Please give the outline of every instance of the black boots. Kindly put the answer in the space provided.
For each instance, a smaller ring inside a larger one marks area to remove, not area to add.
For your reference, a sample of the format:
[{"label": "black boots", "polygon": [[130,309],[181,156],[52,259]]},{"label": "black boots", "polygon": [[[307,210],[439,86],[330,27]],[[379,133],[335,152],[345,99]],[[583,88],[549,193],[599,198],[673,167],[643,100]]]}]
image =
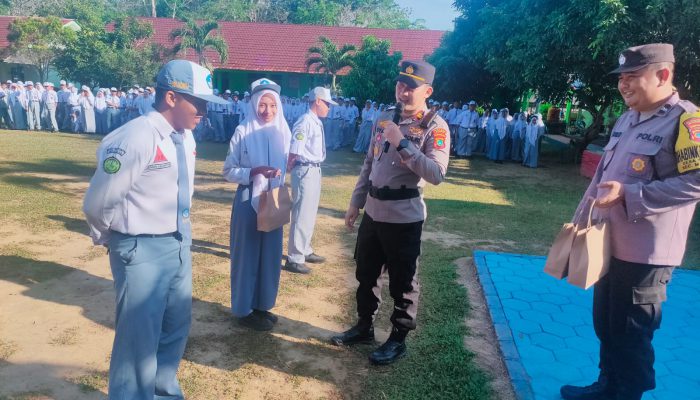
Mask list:
[{"label": "black boots", "polygon": [[578,386],[566,385],[561,387],[560,391],[561,397],[565,400],[616,400],[615,386],[608,377],[607,375],[601,374],[596,382],[587,386]]},{"label": "black boots", "polygon": [[354,326],[340,335],[333,336],[330,342],[338,346],[346,345],[347,346],[357,344],[370,344],[374,342],[374,330],[371,322],[360,321]]}]

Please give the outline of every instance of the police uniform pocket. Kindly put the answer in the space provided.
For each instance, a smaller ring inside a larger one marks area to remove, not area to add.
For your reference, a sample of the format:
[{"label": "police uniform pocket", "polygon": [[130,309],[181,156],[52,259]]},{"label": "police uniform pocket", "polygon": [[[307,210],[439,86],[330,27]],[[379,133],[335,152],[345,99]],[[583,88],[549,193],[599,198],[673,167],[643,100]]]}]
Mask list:
[{"label": "police uniform pocket", "polygon": [[657,286],[645,287],[632,287],[632,304],[629,309],[627,317],[627,333],[642,332],[648,334],[659,328],[661,321],[661,312],[662,302],[666,301],[667,297],[666,292],[666,284]]},{"label": "police uniform pocket", "polygon": [[651,180],[654,170],[652,163],[652,157],[646,154],[634,153],[630,153],[627,157],[625,171],[627,175],[633,177],[645,180]]}]

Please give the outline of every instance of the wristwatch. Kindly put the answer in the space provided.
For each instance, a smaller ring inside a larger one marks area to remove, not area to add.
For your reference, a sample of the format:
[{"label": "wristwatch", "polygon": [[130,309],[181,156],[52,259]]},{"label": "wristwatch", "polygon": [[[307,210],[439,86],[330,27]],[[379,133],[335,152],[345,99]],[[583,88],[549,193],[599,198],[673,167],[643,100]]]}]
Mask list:
[{"label": "wristwatch", "polygon": [[399,144],[397,147],[397,151],[401,151],[403,149],[408,147],[409,146],[409,142],[408,139],[404,138],[399,142]]}]

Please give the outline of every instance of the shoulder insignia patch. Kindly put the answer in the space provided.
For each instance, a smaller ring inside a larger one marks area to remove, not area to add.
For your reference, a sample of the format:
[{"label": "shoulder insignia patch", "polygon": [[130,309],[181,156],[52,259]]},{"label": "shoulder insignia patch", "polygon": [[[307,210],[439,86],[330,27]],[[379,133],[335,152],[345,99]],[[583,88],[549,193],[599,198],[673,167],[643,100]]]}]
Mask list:
[{"label": "shoulder insignia patch", "polygon": [[679,126],[679,134],[675,146],[675,150],[678,172],[683,173],[695,170],[700,170],[700,111],[693,113],[686,113],[681,116]]},{"label": "shoulder insignia patch", "polygon": [[434,148],[439,149],[443,149],[446,147],[446,143],[447,133],[445,129],[441,128],[437,128],[432,132],[434,141]]},{"label": "shoulder insignia patch", "polygon": [[119,171],[121,167],[121,162],[115,157],[107,157],[103,162],[103,170],[108,174],[113,174]]}]

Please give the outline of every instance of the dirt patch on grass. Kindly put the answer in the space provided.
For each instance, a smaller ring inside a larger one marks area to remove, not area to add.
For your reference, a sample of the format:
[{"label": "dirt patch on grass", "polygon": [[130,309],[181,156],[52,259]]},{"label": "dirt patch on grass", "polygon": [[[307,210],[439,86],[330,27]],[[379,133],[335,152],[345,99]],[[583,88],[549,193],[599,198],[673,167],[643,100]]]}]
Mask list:
[{"label": "dirt patch on grass", "polygon": [[481,286],[478,279],[475,266],[471,257],[466,257],[454,261],[458,267],[458,282],[467,289],[470,307],[468,315],[465,319],[465,323],[469,330],[469,334],[464,339],[464,345],[476,355],[476,363],[490,375],[492,389],[498,399],[507,400],[514,400],[516,397],[499,347],[498,342]]}]

